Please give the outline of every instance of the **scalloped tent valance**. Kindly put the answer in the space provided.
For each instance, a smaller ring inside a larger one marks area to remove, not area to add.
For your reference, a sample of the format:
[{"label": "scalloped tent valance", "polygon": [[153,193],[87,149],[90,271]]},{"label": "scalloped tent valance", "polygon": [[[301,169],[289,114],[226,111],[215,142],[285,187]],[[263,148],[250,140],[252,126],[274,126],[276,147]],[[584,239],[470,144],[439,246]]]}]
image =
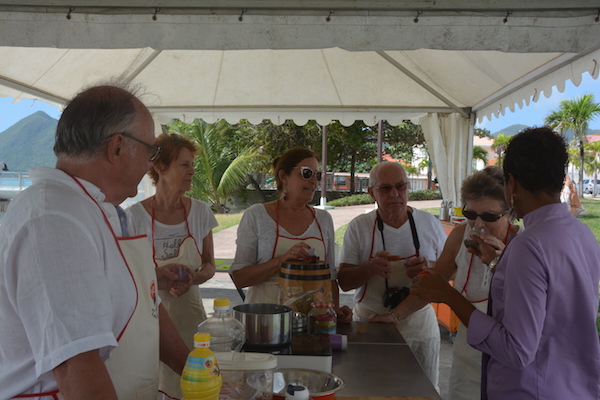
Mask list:
[{"label": "scalloped tent valance", "polygon": [[142,85],[147,92],[146,103],[163,122],[175,117],[188,121],[199,117],[211,122],[222,117],[233,123],[243,117],[254,122],[269,118],[276,124],[292,118],[298,125],[315,118],[321,125],[337,119],[347,126],[357,119],[372,125],[383,118],[394,124],[431,113],[458,113],[466,117],[474,112],[479,120],[534,102],[540,95],[550,96],[553,84],[561,90],[568,79],[578,86],[585,71],[597,78],[600,42],[597,2],[587,0],[500,1],[490,7],[471,0],[442,0],[437,2],[376,0],[366,1],[332,0],[297,2],[284,0],[158,1],[123,0],[117,1],[71,0],[68,8],[56,0],[9,1],[0,4],[0,96],[40,99],[60,106],[83,86],[116,77]]},{"label": "scalloped tent valance", "polygon": [[585,71],[597,78],[600,55],[600,13],[597,0],[502,0],[491,2],[464,0],[229,0],[71,0],[66,6],[59,0],[4,0],[0,6],[0,96],[42,100],[61,106],[83,87],[114,78],[143,86],[146,94],[143,99],[158,120],[164,123],[175,117],[188,122],[198,117],[210,122],[223,118],[233,123],[243,118],[255,123],[267,118],[278,124],[290,119],[301,125],[312,118],[324,125],[335,119],[347,126],[360,119],[371,126],[384,119],[395,125],[406,119],[422,122],[444,197],[458,203],[459,184],[471,172],[472,132],[475,120],[500,115],[550,94],[555,84],[561,92],[567,79],[578,85]]}]

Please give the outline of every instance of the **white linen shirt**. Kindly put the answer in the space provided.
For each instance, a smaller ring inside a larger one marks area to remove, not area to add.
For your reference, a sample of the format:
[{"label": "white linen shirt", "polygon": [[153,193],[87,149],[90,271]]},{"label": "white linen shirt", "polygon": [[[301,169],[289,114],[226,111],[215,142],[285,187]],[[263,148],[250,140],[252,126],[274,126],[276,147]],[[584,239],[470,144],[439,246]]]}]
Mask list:
[{"label": "white linen shirt", "polygon": [[[30,171],[33,184],[12,201],[3,219],[0,234],[0,398],[7,399],[19,394],[51,391],[57,388],[52,370],[61,363],[83,352],[99,349],[102,359],[107,359],[111,349],[117,346],[117,339],[135,308],[136,289],[129,271],[118,249],[114,238],[100,210],[94,202],[69,175],[57,169],[42,167]],[[105,196],[98,188],[86,181],[79,180],[94,199],[101,204],[116,234],[120,235],[119,219],[113,204],[103,203]]]}]

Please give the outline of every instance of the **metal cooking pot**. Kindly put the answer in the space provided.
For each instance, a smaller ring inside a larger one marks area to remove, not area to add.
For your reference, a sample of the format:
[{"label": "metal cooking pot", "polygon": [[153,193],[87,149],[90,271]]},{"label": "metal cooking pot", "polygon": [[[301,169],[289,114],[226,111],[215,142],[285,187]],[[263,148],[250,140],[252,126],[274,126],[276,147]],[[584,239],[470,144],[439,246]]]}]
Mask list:
[{"label": "metal cooking pot", "polygon": [[257,346],[271,346],[284,345],[290,343],[292,338],[292,308],[288,306],[273,304],[259,303],[253,304],[244,304],[233,307],[233,313],[234,317],[243,323],[246,329],[246,343]]}]

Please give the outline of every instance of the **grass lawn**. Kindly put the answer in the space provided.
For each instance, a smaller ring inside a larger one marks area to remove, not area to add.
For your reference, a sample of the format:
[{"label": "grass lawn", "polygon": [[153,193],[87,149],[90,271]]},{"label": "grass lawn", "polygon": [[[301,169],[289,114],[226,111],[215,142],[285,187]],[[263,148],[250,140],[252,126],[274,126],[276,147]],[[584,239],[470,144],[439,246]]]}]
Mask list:
[{"label": "grass lawn", "polygon": [[[586,210],[584,215],[578,216],[578,219],[588,226],[600,244],[600,197],[597,201],[590,198],[586,198],[582,199],[582,203]],[[345,233],[348,225],[344,225],[336,230],[335,235],[335,241],[340,246],[342,245],[344,233]],[[437,216],[439,213],[439,208],[425,208],[419,210],[431,213]],[[521,220],[520,224],[522,224]]]},{"label": "grass lawn", "polygon": [[213,234],[222,230],[239,224],[240,221],[243,214],[244,213],[226,214],[214,214],[217,221],[219,225],[213,229]]},{"label": "grass lawn", "polygon": [[[600,244],[600,199],[596,200],[585,198],[582,203],[586,209],[585,215],[579,216],[578,218],[589,227],[596,237]],[[214,214],[219,224],[212,232],[215,233],[223,229],[239,224],[241,218],[244,213],[238,213],[234,214]],[[335,240],[338,245],[341,246],[343,241],[343,237],[347,228],[346,224],[335,231]],[[428,212],[434,215],[438,215],[439,211],[439,208],[428,208],[420,210]]]}]

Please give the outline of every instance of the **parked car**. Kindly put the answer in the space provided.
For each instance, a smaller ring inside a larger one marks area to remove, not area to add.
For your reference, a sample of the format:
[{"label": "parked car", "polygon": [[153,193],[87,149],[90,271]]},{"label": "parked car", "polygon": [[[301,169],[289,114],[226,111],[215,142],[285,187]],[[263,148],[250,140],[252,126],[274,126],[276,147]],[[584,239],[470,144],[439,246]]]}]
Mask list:
[{"label": "parked car", "polygon": [[[593,193],[593,183],[594,179],[584,179],[583,182],[583,188],[584,193],[589,194]],[[596,193],[600,195],[600,180],[596,180]]]}]

